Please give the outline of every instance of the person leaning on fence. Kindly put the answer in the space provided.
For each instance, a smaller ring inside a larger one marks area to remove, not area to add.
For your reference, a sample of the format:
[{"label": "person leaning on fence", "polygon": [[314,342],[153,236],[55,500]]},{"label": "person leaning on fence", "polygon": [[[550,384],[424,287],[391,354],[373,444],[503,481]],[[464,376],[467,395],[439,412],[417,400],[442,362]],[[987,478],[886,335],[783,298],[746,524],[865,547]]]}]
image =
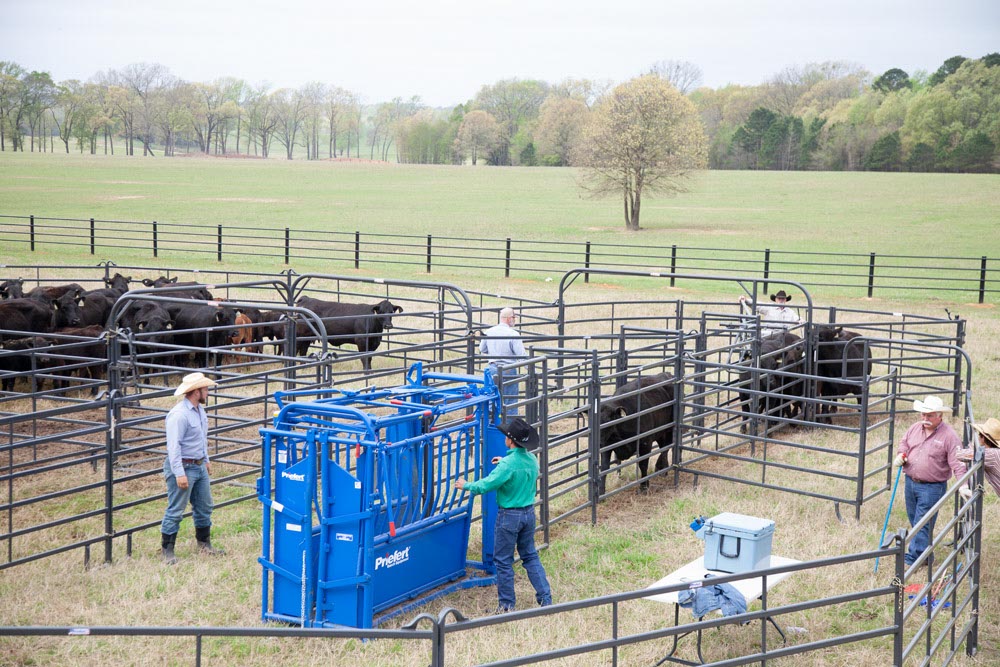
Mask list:
[{"label": "person leaning on fence", "polygon": [[[770,300],[776,304],[775,306],[763,305],[757,305],[757,312],[761,320],[761,336],[766,336],[781,332],[802,323],[797,311],[785,304],[791,301],[791,297],[782,290],[770,296]],[[741,308],[749,308],[750,299],[745,295],[741,295],[739,299]]]},{"label": "person leaning on fence", "polygon": [[[499,368],[507,363],[528,357],[518,331],[513,328],[516,318],[514,310],[507,306],[500,311],[498,324],[485,331],[479,347],[480,353],[486,356],[489,361],[489,367],[495,379],[499,376]],[[505,406],[509,406],[517,400],[518,389],[515,375],[504,375],[503,397]],[[508,409],[508,414],[517,415],[516,409]]]},{"label": "person leaning on fence", "polygon": [[[983,463],[986,478],[998,495],[1000,495],[1000,420],[989,418],[985,423],[972,425],[979,435],[979,443],[984,449]],[[974,447],[960,449],[957,454],[958,459],[962,461],[972,461],[975,453]]]},{"label": "person leaning on fence", "polygon": [[210,537],[213,503],[210,485],[210,465],[207,446],[207,416],[203,406],[207,401],[209,388],[218,384],[198,372],[186,375],[173,394],[184,397],[166,415],[166,444],[167,454],[164,464],[164,473],[167,489],[167,506],[161,525],[161,554],[166,564],[177,563],[174,551],[178,530],[186,507],[191,504],[197,544],[202,553],[216,555],[225,553],[222,549],[213,548]]},{"label": "person leaning on fence", "polygon": [[[913,409],[920,414],[920,420],[908,428],[901,441],[893,464],[895,468],[901,466],[906,477],[905,492],[906,511],[911,526],[916,525],[946,493],[948,479],[953,475],[958,479],[967,472],[957,455],[962,442],[951,426],[943,420],[943,414],[952,410],[937,396],[928,396],[923,400],[914,401]],[[936,519],[936,515],[915,535],[911,537],[909,549],[904,559],[907,566],[916,562],[928,547]],[[971,490],[964,486],[959,488],[963,498],[971,497]],[[929,565],[932,559],[926,561]]]},{"label": "person leaning on fence", "polygon": [[498,613],[513,611],[516,604],[513,567],[515,546],[535,592],[537,604],[548,607],[552,602],[551,589],[535,545],[534,534],[536,524],[534,506],[539,469],[536,457],[529,451],[539,447],[539,436],[537,431],[519,416],[502,424],[497,428],[506,435],[507,455],[492,459],[496,466],[486,478],[467,483],[463,478],[456,479],[456,487],[475,495],[496,491],[499,509],[495,523],[494,557],[497,568]]}]

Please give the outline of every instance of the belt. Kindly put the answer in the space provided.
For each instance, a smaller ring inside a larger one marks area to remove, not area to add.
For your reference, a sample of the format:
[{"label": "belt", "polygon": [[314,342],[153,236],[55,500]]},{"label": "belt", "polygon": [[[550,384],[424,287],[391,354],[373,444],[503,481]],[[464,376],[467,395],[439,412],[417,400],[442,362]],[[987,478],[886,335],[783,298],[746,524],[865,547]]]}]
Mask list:
[{"label": "belt", "polygon": [[534,505],[529,505],[527,506],[520,507],[504,508],[505,507],[498,508],[501,510],[517,511],[522,510],[526,510],[533,509]]},{"label": "belt", "polygon": [[946,483],[948,480],[938,481],[927,481],[914,478],[910,476],[910,480],[917,483],[926,484],[939,484]]},{"label": "belt", "polygon": [[196,459],[190,458],[182,458],[182,465],[200,465],[206,462],[206,458],[200,458]]}]

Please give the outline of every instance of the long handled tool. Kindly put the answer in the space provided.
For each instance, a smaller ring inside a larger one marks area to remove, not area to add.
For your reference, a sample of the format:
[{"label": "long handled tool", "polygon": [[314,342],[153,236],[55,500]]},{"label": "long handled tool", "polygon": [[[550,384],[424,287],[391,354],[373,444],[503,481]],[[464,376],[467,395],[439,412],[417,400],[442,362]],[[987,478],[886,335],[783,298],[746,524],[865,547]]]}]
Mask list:
[{"label": "long handled tool", "polygon": [[[896,493],[902,472],[902,465],[898,469],[895,481],[893,487],[880,539],[877,548],[882,546],[885,536]],[[876,558],[874,569],[874,572],[877,573],[880,559]]]}]

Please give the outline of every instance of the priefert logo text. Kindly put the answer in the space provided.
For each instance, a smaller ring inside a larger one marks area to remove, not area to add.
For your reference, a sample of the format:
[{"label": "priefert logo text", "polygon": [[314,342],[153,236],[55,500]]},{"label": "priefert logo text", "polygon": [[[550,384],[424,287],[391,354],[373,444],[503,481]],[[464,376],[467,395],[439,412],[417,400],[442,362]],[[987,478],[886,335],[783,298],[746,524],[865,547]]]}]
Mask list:
[{"label": "priefert logo text", "polygon": [[377,570],[381,568],[390,568],[405,562],[409,559],[410,546],[402,550],[397,550],[391,553],[381,557],[376,557],[375,562],[375,569]]}]

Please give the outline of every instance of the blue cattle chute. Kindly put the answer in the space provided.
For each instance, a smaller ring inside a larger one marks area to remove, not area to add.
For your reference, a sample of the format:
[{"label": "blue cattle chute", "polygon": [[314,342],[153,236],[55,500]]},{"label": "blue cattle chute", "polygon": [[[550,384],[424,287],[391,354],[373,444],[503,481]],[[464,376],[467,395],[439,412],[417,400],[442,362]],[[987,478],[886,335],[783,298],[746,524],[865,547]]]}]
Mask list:
[{"label": "blue cattle chute", "polygon": [[[262,593],[263,618],[306,626],[346,626],[364,628],[439,596],[464,587],[495,584],[492,550],[492,529],[483,530],[482,562],[467,561],[474,498],[453,486],[456,478],[479,478],[491,470],[490,457],[504,453],[504,436],[489,421],[499,416],[499,395],[491,378],[423,372],[419,363],[408,372],[406,386],[355,391],[333,389],[276,393],[280,408],[270,428],[262,429],[263,475],[258,481],[258,496],[263,504]],[[482,496],[483,525],[492,527],[496,511],[495,494]],[[375,614],[406,604],[403,608],[376,619]],[[469,567],[483,571],[481,576],[465,577]]]}]

